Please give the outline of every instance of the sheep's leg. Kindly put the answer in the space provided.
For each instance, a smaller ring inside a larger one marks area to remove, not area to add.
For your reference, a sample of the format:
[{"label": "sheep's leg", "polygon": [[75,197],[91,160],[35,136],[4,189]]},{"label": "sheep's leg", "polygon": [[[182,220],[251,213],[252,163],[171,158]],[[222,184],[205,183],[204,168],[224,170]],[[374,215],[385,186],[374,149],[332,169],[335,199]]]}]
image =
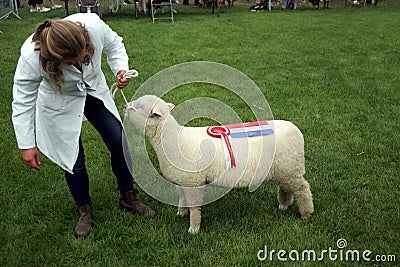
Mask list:
[{"label": "sheep's leg", "polygon": [[187,202],[187,206],[189,206],[190,218],[190,226],[188,232],[191,234],[196,234],[198,233],[200,229],[201,219],[201,207],[203,199],[204,192],[202,187],[197,187],[199,188],[194,188],[186,189],[182,190],[185,196],[186,202]]},{"label": "sheep's leg", "polygon": [[201,223],[201,207],[191,207],[189,208],[190,212],[190,226],[188,232],[191,234],[196,234],[199,232]]},{"label": "sheep's leg", "polygon": [[201,219],[201,207],[203,199],[204,191],[205,190],[201,187],[197,188],[193,188],[185,193],[185,195],[186,199],[189,204],[190,218],[190,226],[188,232],[191,234],[196,234],[198,233],[200,229]]},{"label": "sheep's leg", "polygon": [[179,196],[178,210],[177,215],[181,216],[182,217],[187,216],[189,212],[189,208],[187,207],[187,203],[185,195],[183,190],[181,187],[177,186],[176,188]]},{"label": "sheep's leg", "polygon": [[298,205],[300,213],[302,217],[302,219],[306,219],[310,217],[314,211],[313,201],[312,199],[312,195],[309,184],[303,177],[301,180],[301,185],[298,189],[293,192],[294,196],[295,199]]},{"label": "sheep's leg", "polygon": [[190,210],[186,207],[180,207],[179,205],[177,215],[183,217],[187,215],[188,215],[189,211]]},{"label": "sheep's leg", "polygon": [[183,216],[187,214],[189,209],[190,215],[190,226],[188,232],[192,234],[196,234],[200,231],[201,217],[201,207],[203,198],[203,188],[185,188],[177,186],[177,190],[179,195],[179,200],[178,215]]},{"label": "sheep's leg", "polygon": [[[281,192],[281,190],[285,193],[282,193],[282,199],[285,199],[288,193],[293,194],[294,198],[297,203],[300,213],[303,219],[309,218],[314,210],[313,204],[312,195],[309,184],[302,176],[294,178],[277,179],[279,186]],[[280,202],[280,210],[286,206],[282,205],[280,199],[281,195],[279,195],[278,199]],[[290,196],[289,199],[290,201]]]},{"label": "sheep's leg", "polygon": [[284,191],[281,187],[278,186],[278,195],[279,209],[283,211],[287,210],[289,206],[291,206],[292,205],[294,201],[294,197],[292,193]]}]

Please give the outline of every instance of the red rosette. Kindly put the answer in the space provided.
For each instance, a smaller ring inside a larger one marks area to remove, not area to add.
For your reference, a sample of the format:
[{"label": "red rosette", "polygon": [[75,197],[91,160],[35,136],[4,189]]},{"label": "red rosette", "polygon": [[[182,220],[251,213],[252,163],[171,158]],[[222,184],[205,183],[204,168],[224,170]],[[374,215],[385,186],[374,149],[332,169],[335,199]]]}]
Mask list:
[{"label": "red rosette", "polygon": [[211,136],[212,137],[220,138],[223,134],[228,135],[230,135],[230,130],[227,128],[223,126],[211,126],[207,128],[207,134]]},{"label": "red rosette", "polygon": [[224,147],[224,152],[226,147],[226,149],[230,160],[230,164],[226,164],[231,168],[236,167],[236,164],[233,151],[232,148],[229,137],[228,137],[230,134],[230,130],[227,128],[223,126],[211,126],[207,128],[207,134],[212,137],[219,138],[223,137],[222,138],[223,143]]}]

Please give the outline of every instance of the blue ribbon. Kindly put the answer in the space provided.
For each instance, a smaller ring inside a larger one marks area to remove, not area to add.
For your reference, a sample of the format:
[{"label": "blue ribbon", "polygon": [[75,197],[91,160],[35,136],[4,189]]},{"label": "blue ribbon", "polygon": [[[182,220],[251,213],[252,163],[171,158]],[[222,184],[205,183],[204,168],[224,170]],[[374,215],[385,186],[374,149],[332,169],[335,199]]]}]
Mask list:
[{"label": "blue ribbon", "polygon": [[245,137],[249,137],[263,135],[267,135],[272,134],[274,133],[273,129],[263,129],[265,130],[248,131],[242,132],[230,133],[230,135],[232,138]]}]

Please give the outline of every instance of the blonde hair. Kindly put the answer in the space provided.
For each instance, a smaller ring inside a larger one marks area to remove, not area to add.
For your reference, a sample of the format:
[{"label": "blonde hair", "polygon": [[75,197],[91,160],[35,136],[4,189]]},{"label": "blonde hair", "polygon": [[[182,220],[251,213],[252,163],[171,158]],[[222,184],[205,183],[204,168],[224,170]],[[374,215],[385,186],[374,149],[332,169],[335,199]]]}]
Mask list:
[{"label": "blonde hair", "polygon": [[85,55],[82,61],[83,64],[88,65],[91,61],[94,54],[94,47],[87,30],[80,22],[72,22],[67,20],[57,19],[48,20],[43,23],[38,25],[32,39],[36,44],[36,50],[40,51],[39,59],[41,67],[50,75],[51,80],[60,92],[64,80],[61,65],[81,55],[84,53]]}]

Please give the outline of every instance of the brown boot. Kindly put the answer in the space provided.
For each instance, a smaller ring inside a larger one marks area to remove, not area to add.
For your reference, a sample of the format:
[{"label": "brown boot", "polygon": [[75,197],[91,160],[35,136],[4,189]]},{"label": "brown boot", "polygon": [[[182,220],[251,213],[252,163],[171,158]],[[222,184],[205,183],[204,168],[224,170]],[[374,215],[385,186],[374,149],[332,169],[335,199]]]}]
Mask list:
[{"label": "brown boot", "polygon": [[139,214],[137,215],[153,217],[157,214],[154,210],[140,202],[141,201],[137,199],[135,190],[131,190],[133,191],[124,192],[120,191],[120,208],[128,211],[134,214]]},{"label": "brown boot", "polygon": [[75,228],[75,236],[78,238],[85,238],[89,235],[90,231],[90,229],[94,221],[93,219],[93,215],[92,208],[91,204],[86,204],[86,205],[79,207],[80,218],[79,219]]}]

